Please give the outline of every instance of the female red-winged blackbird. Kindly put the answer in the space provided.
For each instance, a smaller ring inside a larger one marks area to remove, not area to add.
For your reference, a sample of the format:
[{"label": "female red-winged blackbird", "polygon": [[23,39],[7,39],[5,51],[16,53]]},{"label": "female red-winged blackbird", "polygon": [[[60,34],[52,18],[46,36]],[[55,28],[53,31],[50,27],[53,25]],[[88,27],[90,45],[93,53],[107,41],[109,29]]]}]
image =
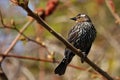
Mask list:
[{"label": "female red-winged blackbird", "polygon": [[[83,55],[82,59],[81,57],[81,62],[83,63],[85,58],[86,58],[88,54],[91,47],[92,43],[94,40],[96,36],[96,30],[93,25],[89,17],[85,14],[79,14],[75,17],[71,18],[71,19],[76,21],[76,23],[70,31],[68,36],[68,40],[72,45],[78,49],[80,49],[82,51]],[[65,50],[65,56],[61,62],[55,70],[55,72],[54,70],[55,74],[63,75],[65,72],[67,66],[71,61],[75,54],[69,49],[67,47]]]}]

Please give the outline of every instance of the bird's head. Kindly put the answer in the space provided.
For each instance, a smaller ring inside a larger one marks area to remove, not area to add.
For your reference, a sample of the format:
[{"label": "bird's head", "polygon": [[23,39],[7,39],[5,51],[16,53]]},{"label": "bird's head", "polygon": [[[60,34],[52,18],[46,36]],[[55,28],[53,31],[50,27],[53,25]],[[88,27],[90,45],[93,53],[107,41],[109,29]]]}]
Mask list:
[{"label": "bird's head", "polygon": [[84,14],[78,14],[78,15],[72,18],[69,19],[76,21],[77,22],[91,22],[91,21],[88,15]]}]

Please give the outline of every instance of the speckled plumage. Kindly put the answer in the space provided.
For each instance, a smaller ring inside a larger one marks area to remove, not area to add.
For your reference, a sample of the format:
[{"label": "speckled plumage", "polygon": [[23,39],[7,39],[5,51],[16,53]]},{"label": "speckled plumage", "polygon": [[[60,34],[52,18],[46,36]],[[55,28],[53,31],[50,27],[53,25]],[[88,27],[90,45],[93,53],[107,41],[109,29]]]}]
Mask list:
[{"label": "speckled plumage", "polygon": [[[83,53],[84,55],[82,59],[81,57],[81,62],[83,63],[85,58],[88,54],[92,44],[96,36],[96,30],[93,25],[90,19],[87,15],[83,14],[78,14],[76,17],[72,18],[73,20],[77,21],[77,22],[70,31],[68,35],[68,41],[78,49],[80,49]],[[65,51],[65,56],[61,62],[55,70],[55,74],[63,75],[65,72],[67,66],[71,61],[75,54],[69,49],[66,48]]]},{"label": "speckled plumage", "polygon": [[86,52],[87,55],[88,53],[90,48],[92,44],[92,43],[94,40],[96,36],[96,31],[92,23],[90,22],[80,22],[78,23],[73,27],[69,33],[68,37],[68,41],[73,44],[76,48],[80,49],[82,52]]}]

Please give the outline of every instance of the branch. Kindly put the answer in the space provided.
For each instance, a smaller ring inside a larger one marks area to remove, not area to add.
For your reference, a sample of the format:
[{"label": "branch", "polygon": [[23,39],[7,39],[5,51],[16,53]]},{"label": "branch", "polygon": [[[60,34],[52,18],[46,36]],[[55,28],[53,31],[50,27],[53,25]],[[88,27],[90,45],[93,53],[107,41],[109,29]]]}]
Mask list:
[{"label": "branch", "polygon": [[[7,29],[11,29],[17,31],[18,33],[25,37],[25,39],[27,39],[28,41],[31,41],[31,42],[35,43],[45,48],[50,56],[51,52],[49,52],[49,50],[47,49],[47,46],[43,42],[37,41],[30,38],[24,34],[23,32],[19,31],[16,27],[10,27],[10,26],[6,26],[5,24],[4,27],[0,27],[1,29],[5,29],[6,27]],[[33,21],[32,22],[30,21],[32,23]],[[28,23],[29,23],[29,22]],[[26,23],[27,24],[27,23]],[[30,24],[29,24],[30,25]],[[14,40],[13,40],[14,41]],[[15,42],[14,42],[15,43]]]},{"label": "branch", "polygon": [[[8,50],[5,50],[4,54],[8,54],[12,49],[15,45],[19,39],[21,35],[21,33],[23,33],[27,28],[33,21],[34,20],[31,20],[27,22],[19,32],[15,39],[14,39],[10,45],[7,49]],[[8,28],[17,29],[15,28],[9,27],[4,24],[4,21],[3,24],[4,28]],[[2,59],[1,57],[0,62],[2,62],[3,58]]]},{"label": "branch", "polygon": [[[15,29],[16,31],[19,31],[18,35],[16,37],[12,42],[9,47],[7,48],[7,50],[3,53],[6,55],[12,50],[16,43],[16,44],[22,34],[33,21],[33,19],[27,22],[22,28],[20,31],[15,27],[8,26],[4,24],[3,17],[2,17],[2,14],[0,13],[0,19],[1,19],[1,22],[4,27],[3,28],[11,28],[11,29]],[[2,64],[2,61],[4,60],[5,57],[4,56],[0,57],[0,65]],[[7,79],[7,77],[4,72],[2,74],[4,74]],[[2,71],[4,70],[1,68]],[[2,27],[1,27],[2,28]]]},{"label": "branch", "polygon": [[115,22],[118,24],[120,24],[120,16],[116,13],[115,6],[113,0],[105,0],[107,6],[113,16],[116,20]]},{"label": "branch", "polygon": [[[110,32],[108,32],[108,30],[101,26],[100,25],[99,33],[103,36],[104,36],[111,46],[113,46],[116,52],[119,53],[120,51],[120,46],[118,41],[112,36]],[[106,36],[106,34],[107,34],[107,35]],[[113,45],[113,43],[114,43],[114,44]]]},{"label": "branch", "polygon": [[[17,4],[24,9],[28,14],[28,16],[31,16],[33,18],[46,29],[53,35],[63,43],[64,43],[64,46],[65,44],[67,48],[71,49],[74,53],[80,57],[82,57],[82,55],[81,51],[72,46],[69,42],[64,39],[61,35],[57,33],[44,21],[36,14],[32,12],[28,6],[25,6],[24,2],[23,4]],[[87,63],[98,72],[107,79],[109,80],[113,80],[113,78],[108,74],[104,71],[91,61],[87,58],[85,60],[86,64]]]},{"label": "branch", "polygon": [[[18,33],[19,31],[19,33],[15,39],[14,40],[9,47],[10,48],[6,48],[8,49],[3,53],[6,55],[10,52],[15,45],[19,39],[20,36],[22,35],[29,40],[33,42],[43,46],[48,52],[51,57],[53,55],[50,53],[45,45],[41,43],[36,41],[29,38],[25,35],[24,34],[23,35],[24,29],[25,31],[28,26],[29,25],[34,21],[33,19],[27,23],[26,23],[25,27],[24,25],[23,27],[20,31],[16,28],[10,28],[16,30]],[[58,1],[59,0],[50,0],[48,3],[50,4],[46,6],[48,7],[46,8],[48,9],[46,9],[44,14],[43,13],[39,14],[40,18],[42,15],[46,14],[44,17],[44,18],[52,13],[55,9],[57,5]],[[15,1],[17,0],[9,0],[12,2],[16,4],[18,4],[25,7],[27,7],[28,3],[28,1],[26,0],[22,0],[24,1],[21,0],[21,2],[20,0]],[[1,12],[0,13],[0,20],[3,26],[10,29],[9,27],[4,24],[3,18]],[[5,56],[3,57],[4,56],[0,57],[0,66],[3,60],[4,60]],[[3,75],[4,74],[6,78],[7,78],[5,74],[4,73],[3,71]],[[52,3],[52,7],[50,8],[47,8],[50,7],[51,5]],[[20,4],[17,2],[17,1],[20,1],[20,2]],[[46,13],[47,11],[47,15]],[[23,4],[24,4],[24,5],[23,6]],[[39,10],[39,12],[40,12],[40,11]],[[42,11],[41,10],[41,12],[42,12]],[[1,67],[1,69],[2,69],[2,68]]]},{"label": "branch", "polygon": [[[51,60],[43,59],[32,57],[28,56],[30,57],[26,56],[20,56],[11,54],[5,55],[7,54],[1,54],[0,52],[0,56],[7,57],[12,57],[20,59],[24,59],[31,60],[39,61],[53,63],[61,63],[59,61],[55,61]],[[67,65],[69,66],[76,69],[81,70],[88,70],[85,68],[79,67],[71,64]],[[96,72],[89,70],[87,71],[94,74],[98,74]]]}]

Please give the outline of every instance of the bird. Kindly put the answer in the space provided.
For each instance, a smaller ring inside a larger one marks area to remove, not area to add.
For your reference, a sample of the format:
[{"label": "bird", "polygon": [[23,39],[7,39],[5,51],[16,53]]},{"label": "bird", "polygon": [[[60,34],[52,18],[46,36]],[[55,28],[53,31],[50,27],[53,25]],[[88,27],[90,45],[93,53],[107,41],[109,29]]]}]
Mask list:
[{"label": "bird", "polygon": [[[75,48],[80,49],[83,55],[82,55],[81,59],[81,63],[83,63],[89,52],[93,42],[94,42],[94,41],[96,37],[96,33],[97,33],[95,28],[90,18],[87,14],[81,13],[79,13],[79,14],[72,18],[70,18],[70,19],[75,21],[76,23],[69,32],[68,34],[68,38],[67,41],[72,44]],[[75,56],[75,53],[68,48],[65,48],[64,57],[60,63],[56,68],[55,71],[54,69],[55,74],[62,75],[64,74],[68,65],[71,61],[74,56]]]}]

